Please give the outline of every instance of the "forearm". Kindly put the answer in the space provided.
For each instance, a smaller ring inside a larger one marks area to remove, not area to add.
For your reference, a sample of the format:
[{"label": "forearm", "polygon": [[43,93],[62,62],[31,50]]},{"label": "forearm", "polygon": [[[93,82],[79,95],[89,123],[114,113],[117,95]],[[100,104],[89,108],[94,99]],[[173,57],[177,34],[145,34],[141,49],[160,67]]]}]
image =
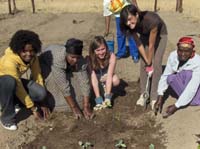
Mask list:
[{"label": "forearm", "polygon": [[84,96],[83,99],[83,108],[86,108],[90,107],[89,96]]},{"label": "forearm", "polygon": [[154,47],[150,47],[148,50],[148,57],[147,57],[149,64],[152,64],[152,61],[155,49]]},{"label": "forearm", "polygon": [[110,25],[111,16],[105,16],[105,25],[106,33],[109,33]]},{"label": "forearm", "polygon": [[64,97],[68,105],[70,106],[71,110],[72,110],[77,107],[77,105],[75,101],[73,100],[72,96],[67,96],[65,97]]},{"label": "forearm", "polygon": [[93,89],[94,92],[96,97],[99,97],[100,95],[99,86],[99,82],[95,74],[94,75],[94,71],[91,76],[91,80]]},{"label": "forearm", "polygon": [[148,59],[145,51],[143,45],[140,45],[138,48],[139,51],[141,55],[144,60],[145,64],[150,65],[150,63]]},{"label": "forearm", "polygon": [[108,76],[106,82],[106,94],[110,94],[111,93],[112,85],[112,76]]}]

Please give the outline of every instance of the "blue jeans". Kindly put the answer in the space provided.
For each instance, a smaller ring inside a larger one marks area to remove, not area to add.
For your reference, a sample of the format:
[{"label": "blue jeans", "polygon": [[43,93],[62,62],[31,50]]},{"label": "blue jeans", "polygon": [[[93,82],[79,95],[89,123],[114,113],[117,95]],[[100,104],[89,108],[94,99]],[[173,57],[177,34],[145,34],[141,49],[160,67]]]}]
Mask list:
[{"label": "blue jeans", "polygon": [[[126,36],[124,35],[123,34],[120,29],[120,17],[116,17],[116,21],[117,35],[118,51],[116,55],[117,57],[121,57],[126,56]],[[132,58],[136,57],[137,59],[139,55],[138,53],[138,49],[134,40],[132,36],[131,36],[127,38],[129,39],[128,40],[129,46],[130,54],[132,57]]]},{"label": "blue jeans", "polygon": [[[19,101],[18,100],[15,94],[16,92],[16,88],[17,84],[15,78],[9,75],[3,75],[5,76],[0,76],[0,102],[2,110],[1,121],[4,124],[8,123],[12,124],[15,123],[15,103]],[[43,101],[45,98],[47,93],[45,88],[42,86],[31,80],[21,79],[22,82],[25,89],[29,94],[29,95],[33,101],[34,102],[43,102]]]}]

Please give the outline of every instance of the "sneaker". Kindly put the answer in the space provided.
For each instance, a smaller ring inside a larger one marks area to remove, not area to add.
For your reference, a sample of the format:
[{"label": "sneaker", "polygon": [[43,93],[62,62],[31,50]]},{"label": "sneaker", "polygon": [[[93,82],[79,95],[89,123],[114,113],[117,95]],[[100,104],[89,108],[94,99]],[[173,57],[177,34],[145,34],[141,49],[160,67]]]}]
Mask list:
[{"label": "sneaker", "polygon": [[1,122],[2,127],[3,127],[8,130],[14,131],[17,130],[17,125],[15,124],[11,124],[7,123],[9,124],[4,124]]},{"label": "sneaker", "polygon": [[139,58],[138,57],[134,57],[132,58],[134,62],[134,63],[138,63],[139,62]]}]

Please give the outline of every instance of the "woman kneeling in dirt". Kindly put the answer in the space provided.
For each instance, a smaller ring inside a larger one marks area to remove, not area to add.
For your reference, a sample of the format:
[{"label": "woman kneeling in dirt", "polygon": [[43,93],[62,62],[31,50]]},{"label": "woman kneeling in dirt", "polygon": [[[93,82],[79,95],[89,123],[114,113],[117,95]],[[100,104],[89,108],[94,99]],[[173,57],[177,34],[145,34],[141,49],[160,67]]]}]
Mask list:
[{"label": "woman kneeling in dirt", "polygon": [[[193,39],[189,37],[182,37],[177,44],[177,50],[172,52],[171,53],[168,59],[164,73],[163,73],[159,82],[158,89],[158,98],[155,104],[156,115],[158,110],[162,113],[162,108],[165,98],[164,94],[170,94],[174,95],[170,91],[174,91],[177,98],[177,102],[174,104],[167,107],[167,109],[163,115],[163,118],[166,118],[174,113],[179,109],[188,105],[200,105],[200,56],[197,54],[195,54],[194,47],[195,47]],[[167,90],[168,86],[170,86],[171,87]]]},{"label": "woman kneeling in dirt", "polygon": [[[126,5],[122,10],[120,14],[120,19],[121,25],[120,23],[121,30],[123,33],[129,36],[133,36],[135,40],[138,47],[140,53],[142,57],[141,61],[140,70],[140,89],[141,95],[138,101],[137,102],[138,105],[142,105],[143,107],[146,103],[147,101],[143,93],[148,89],[145,89],[146,87],[147,78],[150,78],[152,74],[150,90],[151,88],[150,95],[152,110],[154,105],[157,98],[157,88],[160,77],[162,73],[162,60],[164,52],[166,47],[167,39],[167,29],[165,24],[163,20],[159,17],[157,13],[148,11],[139,11],[136,6],[132,5]],[[140,35],[140,37],[138,37],[138,32]]]},{"label": "woman kneeling in dirt", "polygon": [[[37,34],[31,31],[25,30],[18,30],[13,36],[10,41],[9,46],[5,51],[5,54],[1,57],[0,62],[0,104],[2,109],[1,120],[2,125],[5,129],[12,130],[16,130],[17,128],[15,117],[17,112],[15,108],[16,103],[23,103],[26,107],[26,108],[30,109],[35,117],[41,119],[42,117],[37,108],[41,108],[42,114],[46,119],[49,114],[49,109],[39,104],[43,102],[46,96],[46,90],[44,87],[43,80],[39,63],[38,58],[36,54],[41,51],[41,42]],[[31,70],[32,78],[34,80],[29,80],[21,78],[22,75],[27,72],[28,68]]]},{"label": "woman kneeling in dirt", "polygon": [[[94,92],[96,97],[95,99],[96,105],[94,108],[96,110],[101,109],[107,107],[111,107],[111,100],[112,96],[111,89],[112,91],[112,86],[116,86],[119,85],[120,81],[116,74],[114,74],[116,63],[116,57],[114,53],[109,52],[107,44],[105,40],[102,36],[96,36],[90,44],[89,53],[89,69],[91,76],[91,81],[93,89]],[[105,99],[103,102],[103,94]]]},{"label": "woman kneeling in dirt", "polygon": [[[53,90],[48,90],[54,95],[53,91],[54,93],[55,88],[59,91],[61,92],[70,108],[73,112],[75,116],[76,119],[82,118],[83,114],[86,119],[90,119],[94,116],[90,108],[89,96],[90,94],[90,87],[89,80],[87,72],[87,65],[82,55],[83,43],[81,40],[72,38],[68,40],[67,41],[65,46],[61,45],[51,45],[49,46],[45,49],[44,50],[40,56],[40,62],[42,70],[42,73],[45,79],[45,83],[48,89],[48,84],[53,85]],[[77,80],[75,80],[78,85],[83,96],[83,102],[82,99],[80,99],[83,103],[83,111],[81,111],[80,107],[78,104],[78,99],[76,100],[72,95],[72,89],[73,87],[71,83],[71,79],[75,77],[76,76],[77,76]],[[54,84],[49,83],[53,80]],[[58,100],[60,99],[55,99]],[[58,102],[60,101],[55,101]]]}]

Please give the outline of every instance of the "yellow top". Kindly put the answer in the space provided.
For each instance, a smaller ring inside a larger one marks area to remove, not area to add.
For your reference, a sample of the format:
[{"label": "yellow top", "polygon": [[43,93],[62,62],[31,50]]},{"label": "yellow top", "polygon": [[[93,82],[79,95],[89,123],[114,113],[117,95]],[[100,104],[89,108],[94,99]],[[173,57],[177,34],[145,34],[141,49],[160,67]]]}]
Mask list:
[{"label": "yellow top", "polygon": [[17,85],[16,88],[16,96],[20,99],[22,103],[26,105],[27,108],[29,108],[33,107],[34,103],[32,101],[30,97],[26,91],[21,81],[21,76],[30,68],[32,75],[34,81],[39,84],[43,86],[44,86],[43,81],[42,74],[41,76],[41,71],[38,58],[36,55],[35,57],[29,64],[25,64],[22,60],[18,54],[13,53],[13,51],[9,48],[8,47],[5,51],[5,53],[0,59],[0,76],[7,75],[9,75],[15,78],[16,80]]}]

